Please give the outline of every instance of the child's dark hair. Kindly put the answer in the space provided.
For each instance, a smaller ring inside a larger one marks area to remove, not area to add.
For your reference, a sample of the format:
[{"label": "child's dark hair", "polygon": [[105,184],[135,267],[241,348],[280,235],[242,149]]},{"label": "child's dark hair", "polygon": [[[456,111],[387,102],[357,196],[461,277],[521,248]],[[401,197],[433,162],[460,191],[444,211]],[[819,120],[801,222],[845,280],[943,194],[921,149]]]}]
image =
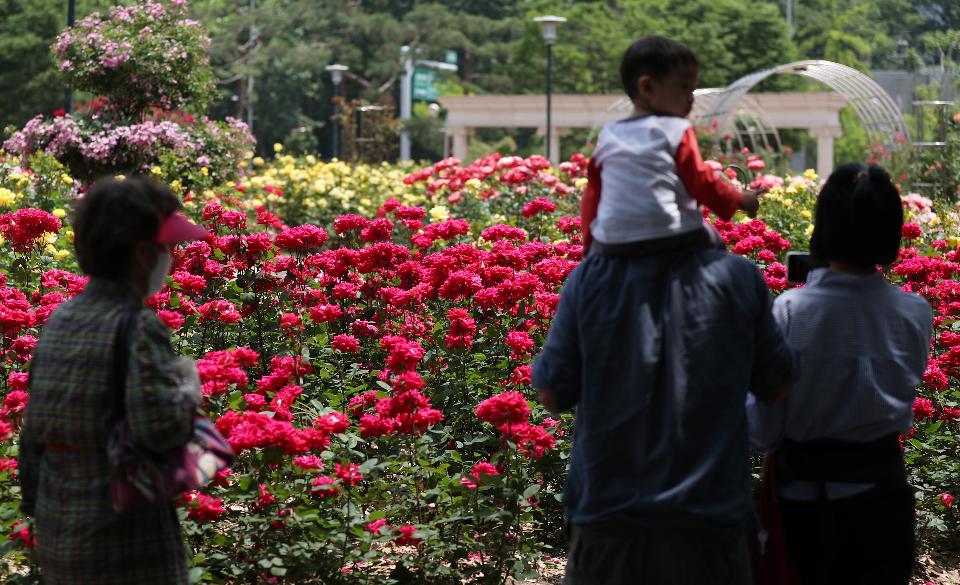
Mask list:
[{"label": "child's dark hair", "polygon": [[811,254],[820,262],[841,261],[865,268],[871,268],[876,265],[893,263],[899,253],[903,220],[903,208],[899,192],[893,183],[889,174],[880,166],[872,165],[868,168],[859,164],[847,164],[838,168],[830,175],[819,196],[816,205],[815,226],[810,243]]},{"label": "child's dark hair", "polygon": [[692,50],[677,41],[659,36],[646,36],[635,41],[624,53],[620,67],[621,80],[625,91],[632,101],[637,96],[637,82],[641,76],[647,75],[657,79],[661,79],[672,71],[687,67],[699,67],[700,64]]},{"label": "child's dark hair", "polygon": [[119,180],[110,177],[101,179],[94,183],[79,202],[73,215],[73,221],[75,234],[74,244],[79,264],[84,273],[91,276],[116,279],[126,277],[135,246],[139,241],[150,240],[157,232],[163,220],[182,207],[180,201],[167,186],[143,177],[135,177]]}]

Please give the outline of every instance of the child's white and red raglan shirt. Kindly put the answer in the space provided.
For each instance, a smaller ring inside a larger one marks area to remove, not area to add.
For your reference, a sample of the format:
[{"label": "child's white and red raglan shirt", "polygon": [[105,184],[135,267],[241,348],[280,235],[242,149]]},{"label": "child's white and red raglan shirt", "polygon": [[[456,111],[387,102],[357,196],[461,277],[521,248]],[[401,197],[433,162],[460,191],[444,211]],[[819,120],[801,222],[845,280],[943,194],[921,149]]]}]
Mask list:
[{"label": "child's white and red raglan shirt", "polygon": [[688,120],[679,117],[647,115],[623,120],[607,125],[601,133],[588,170],[588,185],[581,202],[581,218],[585,247],[592,237],[605,244],[619,244],[663,238],[703,228],[704,220],[698,204],[704,205],[724,220],[729,220],[739,207],[742,195],[738,189],[718,176],[702,159],[694,130]]}]

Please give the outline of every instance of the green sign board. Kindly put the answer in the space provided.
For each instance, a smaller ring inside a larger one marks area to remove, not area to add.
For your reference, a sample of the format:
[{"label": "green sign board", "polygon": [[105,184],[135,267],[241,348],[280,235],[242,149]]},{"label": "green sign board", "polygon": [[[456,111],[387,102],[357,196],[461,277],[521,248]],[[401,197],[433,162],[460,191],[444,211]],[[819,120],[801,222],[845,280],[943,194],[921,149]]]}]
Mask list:
[{"label": "green sign board", "polygon": [[458,62],[458,54],[456,50],[446,50],[446,63],[456,65]]},{"label": "green sign board", "polygon": [[439,95],[435,86],[436,72],[429,69],[415,69],[413,77],[413,99],[431,101],[436,100]]}]

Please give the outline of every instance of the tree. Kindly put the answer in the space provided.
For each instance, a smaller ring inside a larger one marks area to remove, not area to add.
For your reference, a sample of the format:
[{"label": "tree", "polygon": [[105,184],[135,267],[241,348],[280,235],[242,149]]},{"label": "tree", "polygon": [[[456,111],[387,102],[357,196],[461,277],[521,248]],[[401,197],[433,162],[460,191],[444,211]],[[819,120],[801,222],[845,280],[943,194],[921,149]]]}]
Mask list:
[{"label": "tree", "polygon": [[916,0],[917,9],[925,16],[925,30],[960,29],[960,4],[955,0]]},{"label": "tree", "polygon": [[[414,48],[417,58],[442,60],[449,49],[459,53],[463,78],[456,84],[466,91],[511,91],[511,71],[504,64],[520,31],[517,19],[497,20],[472,14],[454,14],[443,4],[420,3],[407,7],[381,2],[381,11],[367,11],[371,3],[336,0],[258,0],[256,11],[237,10],[222,0],[194,0],[194,12],[199,19],[210,24],[214,42],[211,59],[221,79],[225,97],[215,111],[241,116],[248,100],[253,99],[256,116],[254,127],[261,150],[288,139],[292,130],[299,137],[304,130],[314,132],[321,150],[329,152],[329,121],[332,114],[333,85],[325,67],[335,61],[351,67],[344,80],[345,97],[378,102],[384,99],[398,101],[401,74],[400,47],[407,44]],[[247,95],[247,78],[252,73],[256,85],[252,96]],[[251,41],[251,25],[256,29]]]},{"label": "tree", "polygon": [[[0,130],[9,125],[20,126],[39,113],[49,113],[64,106],[64,95],[65,85],[55,67],[50,46],[66,24],[66,9],[63,0],[0,0],[0,105]],[[94,0],[79,0],[77,7],[77,17],[81,18],[96,9],[105,7],[109,2]]]},{"label": "tree", "polygon": [[672,37],[690,46],[703,64],[701,72],[701,86],[724,86],[748,73],[789,61],[795,56],[794,46],[787,38],[786,23],[774,5],[743,0],[661,0],[594,2],[576,3],[567,10],[561,1],[542,0],[528,10],[526,34],[515,50],[514,66],[515,76],[526,91],[539,92],[545,87],[544,47],[539,26],[530,21],[534,15],[555,12],[569,18],[560,28],[560,37],[555,46],[555,84],[558,92],[585,93],[618,93],[622,91],[618,70],[623,52],[632,41],[644,35],[657,34]]}]

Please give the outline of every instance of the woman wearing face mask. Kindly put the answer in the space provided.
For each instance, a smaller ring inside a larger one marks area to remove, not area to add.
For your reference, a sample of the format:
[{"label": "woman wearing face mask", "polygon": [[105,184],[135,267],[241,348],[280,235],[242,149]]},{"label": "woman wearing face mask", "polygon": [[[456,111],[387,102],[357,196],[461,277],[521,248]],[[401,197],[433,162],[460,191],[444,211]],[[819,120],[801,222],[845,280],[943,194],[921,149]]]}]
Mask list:
[{"label": "woman wearing face mask", "polygon": [[[174,354],[168,330],[151,310],[144,307],[144,300],[161,289],[172,264],[171,253],[174,244],[206,237],[206,232],[179,213],[180,200],[166,187],[141,178],[121,180],[107,179],[96,182],[77,206],[73,224],[78,262],[90,281],[82,293],[61,305],[45,324],[31,361],[30,399],[20,437],[20,471],[23,511],[34,519],[38,558],[46,584],[188,584],[185,545],[172,501],[123,513],[114,512],[110,492],[110,472],[106,449],[108,436],[118,416],[125,416],[134,442],[143,449],[159,452],[186,444],[192,432],[195,413],[200,400],[200,386],[194,361]],[[125,413],[114,413],[114,359],[122,329],[129,330],[125,387]]]}]

